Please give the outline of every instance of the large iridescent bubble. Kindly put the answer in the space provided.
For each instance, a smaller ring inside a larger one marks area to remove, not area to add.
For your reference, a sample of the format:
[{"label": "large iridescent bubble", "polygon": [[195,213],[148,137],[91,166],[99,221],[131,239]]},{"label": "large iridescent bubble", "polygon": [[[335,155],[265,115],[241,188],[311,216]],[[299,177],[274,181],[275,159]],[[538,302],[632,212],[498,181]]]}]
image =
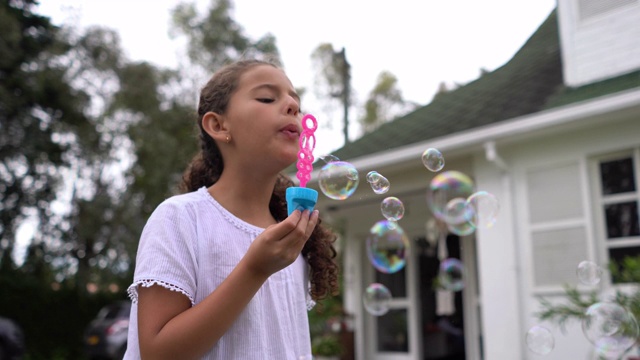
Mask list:
[{"label": "large iridescent bubble", "polygon": [[372,265],[379,271],[383,273],[394,273],[404,268],[406,261],[406,255],[409,249],[410,243],[408,238],[404,231],[395,221],[381,220],[373,225],[367,238],[367,254]]},{"label": "large iridescent bubble", "polygon": [[435,176],[432,180],[429,188],[427,192],[427,202],[435,217],[442,221],[446,221],[445,217],[447,204],[454,198],[460,198],[467,199],[473,192],[474,184],[470,177],[463,173],[455,170],[449,170],[441,173]]},{"label": "large iridescent bubble", "polygon": [[472,223],[468,220],[473,210],[467,205],[467,201],[463,198],[454,198],[448,202],[443,215],[443,219],[447,225],[448,230],[452,233],[461,236],[465,236],[474,232],[475,228]]},{"label": "large iridescent bubble", "polygon": [[600,302],[592,305],[587,309],[582,321],[582,330],[586,337],[600,352],[604,352],[618,356],[630,348],[636,341],[640,333],[637,321],[632,313],[621,305],[611,302]]},{"label": "large iridescent bubble", "polygon": [[344,200],[350,197],[356,191],[359,181],[358,170],[350,163],[342,161],[331,161],[322,167],[319,173],[319,186],[322,192],[328,197],[335,200]]}]

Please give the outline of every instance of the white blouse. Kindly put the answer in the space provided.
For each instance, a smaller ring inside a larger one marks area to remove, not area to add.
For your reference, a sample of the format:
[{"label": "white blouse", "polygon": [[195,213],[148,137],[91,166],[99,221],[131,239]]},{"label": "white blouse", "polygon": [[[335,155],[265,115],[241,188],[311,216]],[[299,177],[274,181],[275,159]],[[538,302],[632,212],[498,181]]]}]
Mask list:
[{"label": "white blouse", "polygon": [[[194,307],[212,293],[231,272],[247,251],[251,243],[264,229],[245,222],[224,209],[203,187],[194,192],[171,197],[159,205],[151,215],[142,233],[137,254],[133,283],[127,290],[133,303],[128,336],[128,347],[124,359],[140,359],[137,322],[137,287],[158,285],[185,295]],[[307,311],[315,305],[309,295],[308,267],[303,257],[299,256],[294,263],[271,276],[263,285],[233,324],[202,359],[288,359],[292,360],[311,359],[310,336]]]}]

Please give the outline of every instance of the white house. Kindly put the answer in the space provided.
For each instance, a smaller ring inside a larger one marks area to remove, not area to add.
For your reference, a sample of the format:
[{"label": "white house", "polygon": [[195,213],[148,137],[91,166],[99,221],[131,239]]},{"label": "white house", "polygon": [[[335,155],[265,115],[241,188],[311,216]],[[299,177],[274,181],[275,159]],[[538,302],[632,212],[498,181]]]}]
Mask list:
[{"label": "white house", "polygon": [[[317,206],[330,225],[340,230],[345,281],[344,308],[352,317],[357,360],[389,359],[464,359],[481,360],[547,359],[552,360],[594,359],[593,347],[585,338],[578,323],[572,323],[564,334],[554,324],[544,324],[554,335],[555,346],[547,356],[538,356],[528,348],[524,334],[538,323],[539,296],[562,302],[563,284],[577,284],[576,269],[579,262],[589,259],[605,267],[612,260],[640,253],[640,0],[558,0],[558,7],[506,65],[448,93],[438,94],[430,104],[384,125],[332,154],[356,166],[361,180],[355,193],[346,200],[336,200],[320,195]],[[449,170],[458,170],[473,179],[475,189],[495,193],[501,204],[497,223],[490,229],[481,228],[467,236],[447,236],[448,256],[460,258],[465,267],[464,290],[453,293],[435,292],[432,286],[439,263],[437,243],[426,229],[433,216],[426,199],[432,177]],[[384,275],[372,266],[366,252],[366,239],[373,224],[381,219],[380,202],[387,196],[396,196],[404,203],[406,214],[398,223],[411,241],[403,271]],[[384,283],[393,294],[389,313],[379,317],[369,314],[362,306],[362,293],[371,282]],[[420,159],[426,148],[438,148],[445,157],[445,168],[438,173],[427,170]],[[390,180],[390,192],[376,195],[364,178],[369,171],[376,171]],[[606,275],[597,286],[604,292],[616,287]],[[309,186],[318,189],[316,168]]]}]

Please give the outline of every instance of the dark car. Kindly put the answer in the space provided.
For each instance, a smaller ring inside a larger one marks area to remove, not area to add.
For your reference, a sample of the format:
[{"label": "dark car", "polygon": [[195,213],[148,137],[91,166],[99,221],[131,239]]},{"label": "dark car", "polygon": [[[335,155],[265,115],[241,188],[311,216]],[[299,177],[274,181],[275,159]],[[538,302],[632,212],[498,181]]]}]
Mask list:
[{"label": "dark car", "polygon": [[25,352],[24,341],[24,336],[22,330],[18,324],[12,320],[4,317],[0,317],[0,360],[7,360],[20,359]]},{"label": "dark car", "polygon": [[90,359],[122,359],[126,350],[129,321],[129,316],[132,304],[128,301],[120,301],[106,306],[101,309],[94,320],[90,323],[85,332],[84,337],[84,342],[85,350]]}]

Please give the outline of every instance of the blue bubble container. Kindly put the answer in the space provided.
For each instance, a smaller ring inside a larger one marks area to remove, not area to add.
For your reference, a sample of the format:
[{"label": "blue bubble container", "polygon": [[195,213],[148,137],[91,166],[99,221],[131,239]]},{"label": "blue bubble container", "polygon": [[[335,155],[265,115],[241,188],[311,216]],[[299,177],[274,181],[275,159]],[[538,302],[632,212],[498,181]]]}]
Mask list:
[{"label": "blue bubble container", "polygon": [[308,210],[313,211],[318,198],[318,193],[316,190],[304,187],[290,187],[286,189],[286,195],[288,215],[292,215],[290,214],[297,209],[301,211]]}]

